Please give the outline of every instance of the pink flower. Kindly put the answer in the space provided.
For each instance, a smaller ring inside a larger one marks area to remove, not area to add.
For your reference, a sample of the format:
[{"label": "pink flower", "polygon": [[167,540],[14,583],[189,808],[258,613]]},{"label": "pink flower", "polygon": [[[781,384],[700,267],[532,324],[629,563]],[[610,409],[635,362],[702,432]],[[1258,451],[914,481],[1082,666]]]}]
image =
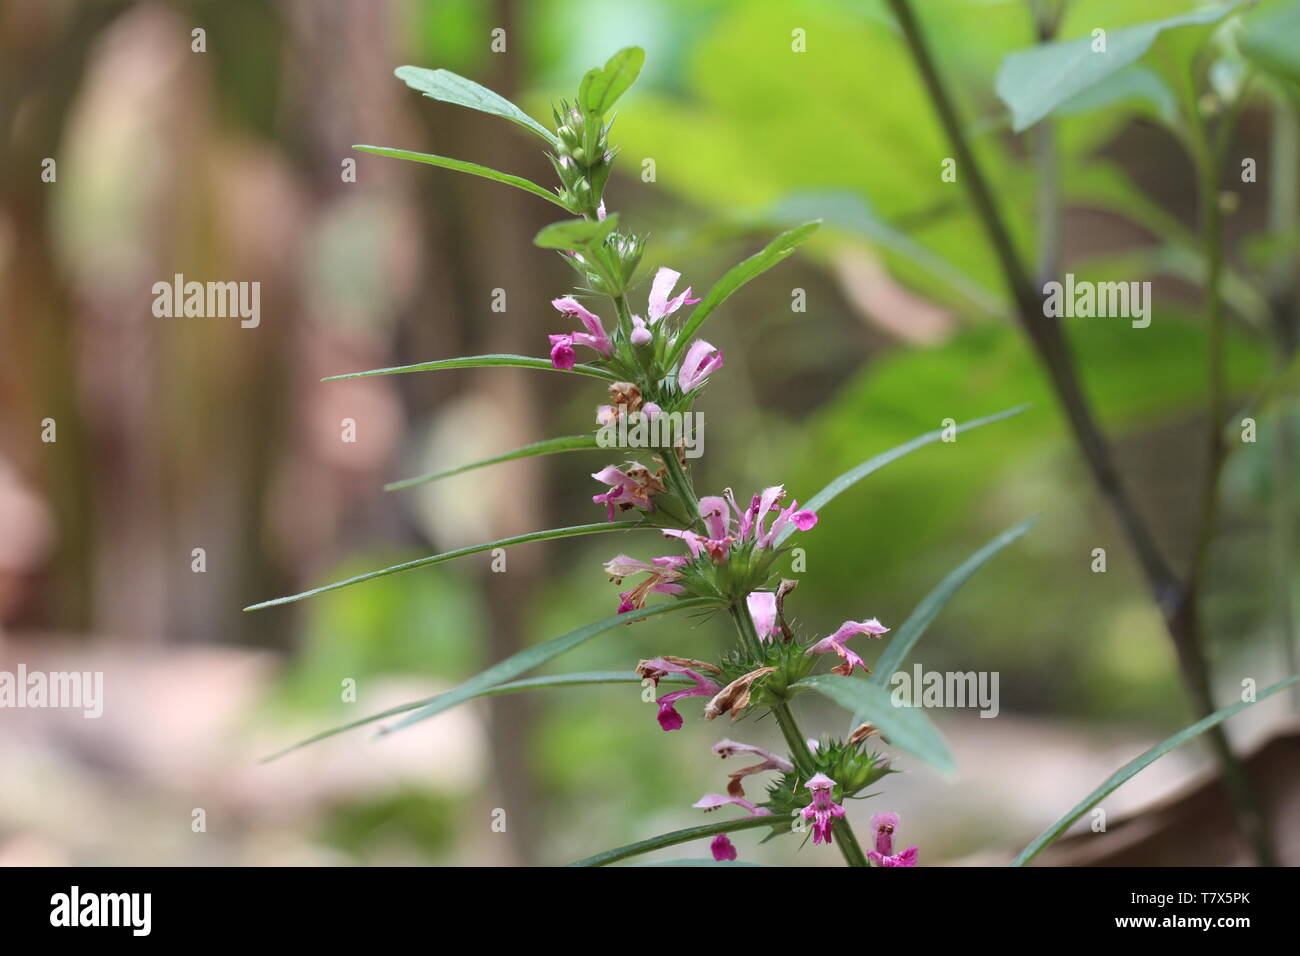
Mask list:
[{"label": "pink flower", "polygon": [[[703,809],[708,812],[729,804],[741,806],[750,812],[746,815],[751,817],[771,815],[771,810],[757,806],[751,802],[742,798],[717,794],[708,794],[695,803],[693,807]],[[725,833],[715,837],[711,844],[712,855],[715,861],[736,860],[736,852],[734,846]]]},{"label": "pink flower", "polygon": [[871,826],[875,836],[875,849],[868,852],[867,856],[875,865],[883,867],[916,867],[918,847],[912,846],[897,855],[893,854],[893,834],[900,821],[900,815],[890,812],[876,814],[872,817]]},{"label": "pink flower", "polygon": [[877,619],[873,618],[861,622],[845,621],[835,633],[822,639],[810,647],[804,654],[820,654],[834,652],[841,658],[841,663],[832,668],[833,673],[849,677],[855,667],[859,667],[869,674],[873,672],[859,656],[844,645],[849,639],[859,634],[866,634],[873,638],[879,638],[890,630],[882,625]]},{"label": "pink flower", "polygon": [[653,339],[653,335],[647,327],[644,319],[639,316],[632,316],[633,330],[630,335],[631,342],[635,345],[642,346],[650,344]]},{"label": "pink flower", "polygon": [[781,632],[777,623],[777,605],[775,592],[756,591],[750,593],[747,597],[747,607],[760,641],[769,641],[776,637]]},{"label": "pink flower", "polygon": [[657,403],[651,402],[645,402],[641,409],[641,413],[645,416],[647,420],[654,418],[662,413],[662,409]]},{"label": "pink flower", "polygon": [[576,354],[573,348],[573,336],[562,334],[553,334],[548,337],[552,346],[550,356],[554,368],[561,370],[571,370],[576,363]]},{"label": "pink flower", "polygon": [[[693,687],[670,693],[656,699],[659,709],[657,717],[659,723],[664,732],[679,729],[683,726],[683,720],[674,707],[677,700],[693,697],[713,697],[721,690],[720,686],[689,667],[679,659],[662,657],[638,663],[637,674],[654,682],[656,689],[662,677],[669,673],[683,674],[694,682]],[[698,661],[688,663],[718,674],[718,668]]]},{"label": "pink flower", "polygon": [[656,475],[652,474],[643,466],[633,463],[625,471],[611,465],[592,475],[594,479],[610,486],[610,491],[592,496],[593,502],[607,505],[608,520],[614,521],[616,505],[621,511],[634,507],[646,511],[654,511],[653,496],[664,491],[665,487]]},{"label": "pink flower", "polygon": [[722,352],[703,340],[697,340],[691,345],[682,361],[678,374],[678,383],[683,394],[703,385],[710,373],[723,366]]},{"label": "pink flower", "polygon": [[761,762],[729,774],[730,782],[727,789],[730,796],[739,798],[744,796],[742,781],[747,776],[772,770],[788,773],[794,770],[793,764],[785,758],[758,747],[729,740],[723,740],[713,746],[713,752],[724,758],[737,755],[750,754],[761,758]]},{"label": "pink flower", "polygon": [[737,859],[737,851],[725,832],[717,835],[711,843],[710,848],[714,860],[719,862],[726,861],[733,861]]},{"label": "pink flower", "polygon": [[690,299],[690,287],[675,298],[669,298],[673,288],[680,277],[680,273],[667,267],[661,267],[656,273],[648,299],[648,310],[649,324],[653,325],[675,312],[683,305],[692,305],[698,303],[700,299]]},{"label": "pink flower", "polygon": [[813,820],[813,844],[824,843],[829,844],[833,841],[831,833],[834,820],[845,816],[845,811],[842,806],[834,803],[832,799],[832,789],[836,782],[823,773],[817,773],[805,785],[812,793],[812,802],[800,812],[804,820]]},{"label": "pink flower", "polygon": [[669,556],[654,558],[651,563],[636,560],[621,554],[605,564],[605,570],[614,584],[621,584],[624,577],[644,572],[650,576],[629,591],[620,594],[621,601],[617,613],[626,613],[643,607],[650,593],[682,594],[686,588],[673,582],[680,577],[679,568],[688,561],[683,556]]},{"label": "pink flower", "polygon": [[589,346],[606,358],[612,353],[612,346],[599,317],[585,308],[572,295],[552,300],[552,305],[568,319],[580,319],[587,332],[576,331],[566,334],[548,336],[552,345],[551,358],[554,368],[570,371],[577,359],[572,347],[576,344]]}]

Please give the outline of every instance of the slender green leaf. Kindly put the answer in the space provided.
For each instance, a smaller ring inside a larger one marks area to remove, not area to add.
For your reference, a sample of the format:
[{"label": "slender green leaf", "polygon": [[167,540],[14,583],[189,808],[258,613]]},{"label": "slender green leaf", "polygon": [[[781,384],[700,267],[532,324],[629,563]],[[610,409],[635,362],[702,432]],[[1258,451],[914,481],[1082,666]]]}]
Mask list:
[{"label": "slender green leaf", "polygon": [[[486,697],[546,688],[605,684],[639,684],[645,679],[633,672],[611,671],[551,675],[514,681],[491,687],[478,693],[475,697]],[[263,763],[270,762],[308,745],[387,718],[412,711],[436,701],[441,694],[391,707],[385,710],[318,733],[262,759]],[[660,685],[673,684],[691,684],[690,679],[680,675],[666,675],[659,680]]]},{"label": "slender green leaf", "polygon": [[353,145],[353,149],[391,158],[401,159],[451,169],[514,186],[547,200],[567,211],[571,211],[555,194],[527,179],[477,164],[441,156],[400,149],[367,145]]},{"label": "slender green leaf", "polygon": [[730,833],[753,828],[789,825],[788,819],[774,815],[766,815],[754,817],[744,817],[673,831],[642,841],[606,851],[571,864],[575,867],[593,867],[605,865],[662,848],[724,833]]},{"label": "slender green leaf", "polygon": [[953,595],[986,563],[1001,550],[1025,534],[1038,519],[1034,516],[1006,529],[982,547],[943,579],[917,606],[912,613],[890,638],[886,650],[877,663],[873,681],[881,686],[888,684],[891,675],[901,667],[917,641]]},{"label": "slender green leaf", "polygon": [[[857,482],[888,464],[919,448],[939,440],[947,429],[938,429],[919,436],[905,443],[871,458],[835,479],[810,499],[802,505],[804,509],[818,512],[832,500]],[[956,434],[1017,415],[1027,409],[1029,405],[1020,405],[1007,410],[957,425],[953,431]],[[795,530],[793,524],[788,524],[778,536],[775,544],[778,548]]]},{"label": "slender green leaf", "polygon": [[995,83],[996,93],[1011,110],[1014,130],[1019,132],[1033,125],[1086,90],[1136,62],[1144,56],[1163,32],[1183,27],[1213,25],[1238,6],[1235,2],[1202,9],[1156,21],[1106,32],[1104,49],[1093,49],[1101,42],[1091,36],[1041,45],[1007,55],[1000,68]]},{"label": "slender green leaf", "polygon": [[596,449],[601,448],[595,434],[587,434],[550,439],[530,444],[499,455],[450,469],[409,478],[385,485],[383,490],[390,491],[399,490],[422,484],[439,480],[493,464],[531,457],[563,452]]},{"label": "slender green leaf", "polygon": [[557,141],[555,135],[504,97],[466,78],[444,69],[429,69],[411,66],[403,66],[395,69],[395,75],[410,87],[434,99],[506,118],[532,131],[554,146]]},{"label": "slender green leaf", "polygon": [[540,230],[534,240],[534,244],[542,248],[561,250],[572,250],[585,248],[602,241],[617,228],[619,217],[617,213],[612,213],[603,220],[592,220],[580,218],[553,223]]},{"label": "slender green leaf", "polygon": [[719,279],[695,308],[679,334],[672,352],[666,360],[669,366],[676,362],[685,351],[691,338],[708,317],[710,313],[746,283],[774,266],[792,254],[797,246],[809,238],[820,227],[820,220],[805,223],[781,233],[762,250],[733,267]]},{"label": "slender green leaf", "polygon": [[539,541],[592,534],[652,527],[639,521],[617,521],[589,524],[534,532],[425,557],[360,575],[341,581],[321,586],[296,594],[274,599],[248,606],[243,610],[250,611],[290,603],[355,584],[396,573],[430,566],[457,558],[498,548]]},{"label": "slender green leaf", "polygon": [[415,711],[380,733],[391,733],[427,719],[531,670],[605,632],[630,623],[677,610],[721,606],[717,600],[706,598],[686,598],[615,615],[524,650],[496,664]]},{"label": "slender green leaf", "polygon": [[1272,685],[1258,694],[1255,701],[1243,701],[1218,710],[1158,744],[1118,770],[1060,819],[1047,828],[1012,861],[1011,866],[1024,866],[1040,852],[1066,832],[1072,824],[1107,796],[1158,759],[1186,742],[1248,707],[1300,681],[1300,674]]},{"label": "slender green leaf", "polygon": [[[330,376],[321,380],[326,382],[393,374],[450,369],[490,367],[514,367],[556,371],[549,359],[507,354],[490,354],[432,361],[413,365],[378,369]],[[615,375],[598,367],[581,364],[576,364],[570,371],[610,381],[618,380]]]},{"label": "slender green leaf", "polygon": [[834,674],[822,674],[808,677],[790,686],[796,689],[812,689],[822,694],[854,715],[871,722],[890,743],[913,753],[919,758],[943,772],[951,772],[956,769],[954,761],[942,737],[922,708],[895,706],[889,691],[870,681]]},{"label": "slender green leaf", "polygon": [[589,113],[603,116],[635,81],[641,70],[645,59],[645,51],[638,47],[629,47],[617,51],[606,63],[603,68],[593,68],[584,77],[579,88],[579,104]]}]

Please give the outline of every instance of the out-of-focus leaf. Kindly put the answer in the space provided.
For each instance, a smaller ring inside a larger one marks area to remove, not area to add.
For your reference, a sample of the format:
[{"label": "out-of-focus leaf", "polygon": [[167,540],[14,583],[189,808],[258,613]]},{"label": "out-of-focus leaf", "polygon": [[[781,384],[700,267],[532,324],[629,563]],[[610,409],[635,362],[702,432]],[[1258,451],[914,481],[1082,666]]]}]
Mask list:
[{"label": "out-of-focus leaf", "polygon": [[644,63],[645,51],[639,47],[628,47],[618,51],[607,61],[603,68],[594,68],[585,75],[579,88],[579,101],[583,109],[590,113],[603,116],[635,81]]},{"label": "out-of-focus leaf", "polygon": [[812,689],[822,694],[859,719],[869,720],[892,745],[908,750],[927,763],[944,772],[955,771],[955,763],[942,737],[922,708],[895,706],[889,691],[870,681],[833,674],[821,674],[805,678],[791,685],[795,689]]},{"label": "out-of-focus leaf", "polygon": [[1093,50],[1096,42],[1092,36],[1046,44],[1009,54],[999,70],[995,84],[997,94],[1011,110],[1014,130],[1018,132],[1028,128],[1080,94],[1136,62],[1145,55],[1163,32],[1183,27],[1210,26],[1217,23],[1238,6],[1235,2],[1215,6],[1160,20],[1106,32],[1104,51]]},{"label": "out-of-focus leaf", "polygon": [[502,454],[450,469],[409,478],[386,484],[383,490],[390,491],[399,490],[426,483],[432,482],[493,464],[520,459],[563,452],[595,449],[600,448],[596,434],[587,434],[554,438],[526,445]]},{"label": "out-of-focus leaf", "polygon": [[412,88],[434,99],[506,118],[528,129],[553,145],[557,142],[555,135],[507,99],[473,81],[444,69],[430,69],[403,65],[395,70],[395,75]]},{"label": "out-of-focus leaf", "polygon": [[547,200],[568,211],[568,207],[554,194],[530,180],[477,164],[441,156],[400,149],[367,145],[355,145],[351,148],[377,155],[427,164],[463,172],[510,185]]},{"label": "out-of-focus leaf", "polygon": [[311,589],[300,593],[274,599],[248,606],[245,611],[257,610],[294,602],[320,594],[388,575],[433,565],[464,556],[525,543],[617,531],[622,531],[651,526],[638,521],[617,521],[566,527],[535,532],[459,549],[403,563]]},{"label": "out-of-focus leaf", "polygon": [[877,663],[873,682],[883,686],[889,682],[890,676],[901,667],[917,641],[954,594],[986,563],[1001,550],[1025,534],[1037,520],[1036,516],[1020,522],[1003,532],[986,544],[950,573],[920,602],[912,613],[891,637],[884,653]]},{"label": "out-of-focus leaf", "polygon": [[1174,93],[1157,73],[1136,63],[1105,78],[1062,103],[1054,112],[1059,115],[1074,115],[1112,107],[1126,101],[1139,101],[1154,107],[1154,114],[1167,124],[1172,124],[1177,117],[1178,103]]},{"label": "out-of-focus leaf", "polygon": [[819,220],[804,223],[777,236],[762,250],[733,267],[719,279],[695,308],[678,335],[674,349],[667,358],[667,363],[670,367],[684,352],[688,346],[690,338],[695,334],[711,312],[747,282],[771,268],[792,254],[797,246],[811,236],[820,226]]},{"label": "out-of-focus leaf", "polygon": [[[418,364],[348,373],[323,378],[322,382],[328,382],[367,377],[437,370],[490,367],[515,367],[557,371],[549,359],[507,354],[490,354],[431,361]],[[603,369],[583,364],[576,364],[569,371],[610,381],[618,379],[615,375]]]},{"label": "out-of-focus leaf", "polygon": [[1024,866],[1035,856],[1067,831],[1070,826],[1104,798],[1158,759],[1186,742],[1248,707],[1300,681],[1300,674],[1272,685],[1259,693],[1254,701],[1242,701],[1219,710],[1166,739],[1119,769],[1061,818],[1046,829],[1012,861],[1011,866]]},{"label": "out-of-focus leaf", "polygon": [[1001,311],[1003,307],[997,295],[979,284],[943,258],[880,219],[861,196],[840,191],[796,193],[777,204],[767,215],[778,221],[797,221],[815,217],[830,225],[861,236],[885,249],[907,258],[927,273],[945,284],[982,311],[993,313]]},{"label": "out-of-focus leaf", "polygon": [[1244,30],[1238,41],[1238,47],[1243,54],[1263,70],[1300,84],[1300,3],[1295,0],[1283,0],[1275,3],[1262,5],[1244,18]]},{"label": "out-of-focus leaf", "polygon": [[686,598],[614,615],[524,650],[496,664],[448,692],[437,697],[381,733],[391,733],[427,719],[531,670],[605,632],[633,622],[669,612],[697,608],[721,607],[720,602],[707,598]]},{"label": "out-of-focus leaf", "polygon": [[534,244],[542,248],[561,250],[573,250],[589,246],[602,240],[617,228],[619,217],[617,213],[612,213],[603,220],[575,219],[553,223],[540,230],[534,239]]}]

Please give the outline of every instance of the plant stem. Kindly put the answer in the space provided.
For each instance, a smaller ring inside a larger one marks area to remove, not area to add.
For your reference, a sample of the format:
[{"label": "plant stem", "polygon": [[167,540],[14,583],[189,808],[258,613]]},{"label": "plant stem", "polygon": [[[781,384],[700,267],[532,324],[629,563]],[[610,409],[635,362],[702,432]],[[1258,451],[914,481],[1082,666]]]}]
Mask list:
[{"label": "plant stem", "polygon": [[[807,744],[787,703],[783,702],[771,708],[787,744],[792,762],[805,782],[816,773],[816,767],[812,753]],[[868,864],[846,815],[838,821],[835,829],[838,838],[835,842],[848,865],[855,867],[864,867]],[[731,615],[743,643],[752,649],[751,653],[761,653],[761,646],[747,609],[734,604],[730,608]]]},{"label": "plant stem", "polygon": [[[1201,644],[1200,624],[1194,594],[1179,580],[1161,554],[1151,530],[1134,505],[1113,462],[1108,443],[1096,423],[1074,366],[1071,351],[1058,320],[1044,314],[1040,295],[1025,271],[988,185],[970,147],[954,105],[908,0],[888,0],[957,159],[959,172],[995,252],[1014,303],[1015,316],[1039,358],[1095,482],[1109,504],[1136,555],[1175,649],[1183,682],[1198,718],[1214,712],[1208,665]],[[1260,865],[1269,865],[1273,858],[1266,822],[1252,785],[1220,725],[1209,730],[1208,739],[1219,763],[1240,831]]]}]

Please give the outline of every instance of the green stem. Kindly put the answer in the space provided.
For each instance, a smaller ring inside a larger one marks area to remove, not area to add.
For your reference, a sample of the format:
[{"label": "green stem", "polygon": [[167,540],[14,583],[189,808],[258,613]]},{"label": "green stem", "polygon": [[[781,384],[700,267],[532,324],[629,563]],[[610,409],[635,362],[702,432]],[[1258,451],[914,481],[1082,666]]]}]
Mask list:
[{"label": "green stem", "polygon": [[678,459],[675,448],[660,449],[662,459],[666,467],[669,480],[687,507],[692,517],[699,514],[699,502],[693,487],[693,482],[687,471]]},{"label": "green stem", "polygon": [[[772,707],[772,712],[786,741],[792,762],[805,782],[816,773],[816,765],[812,754],[787,703],[783,702]],[[864,867],[868,864],[846,815],[840,819],[835,829],[837,838],[835,842],[848,865],[854,867]],[[761,646],[747,609],[733,604],[729,610],[743,643],[754,649],[753,653],[761,653]]]}]

